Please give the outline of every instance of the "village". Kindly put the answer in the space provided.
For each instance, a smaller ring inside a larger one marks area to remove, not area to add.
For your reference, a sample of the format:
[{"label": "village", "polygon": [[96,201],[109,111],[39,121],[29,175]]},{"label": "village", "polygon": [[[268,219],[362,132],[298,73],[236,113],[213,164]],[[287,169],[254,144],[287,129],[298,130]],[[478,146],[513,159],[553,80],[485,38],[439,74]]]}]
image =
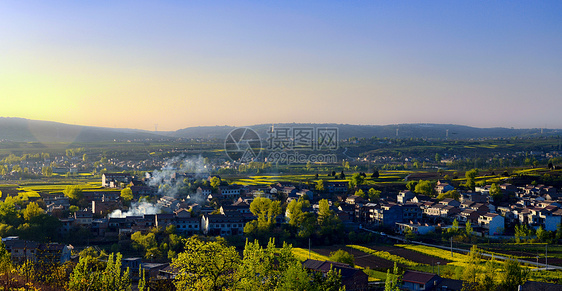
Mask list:
[{"label": "village", "polygon": [[[388,235],[406,237],[414,235],[418,237],[455,228],[470,228],[472,236],[497,240],[513,238],[516,234],[513,227],[523,225],[531,229],[552,232],[560,232],[562,213],[562,203],[557,189],[553,186],[528,184],[516,186],[509,183],[475,186],[473,190],[457,190],[451,181],[441,179],[436,181],[430,195],[422,194],[414,185],[425,182],[420,180],[409,184],[410,188],[395,192],[373,190],[373,185],[363,185],[364,173],[349,174],[350,181],[320,182],[321,187],[287,182],[278,182],[267,186],[228,184],[217,175],[169,171],[155,183],[151,171],[140,177],[125,173],[102,173],[101,178],[102,190],[80,193],[80,210],[70,201],[76,201],[65,195],[49,195],[38,198],[30,198],[30,202],[42,200],[45,213],[58,219],[60,223],[57,231],[61,238],[81,234],[78,244],[83,246],[113,244],[117,248],[132,243],[131,238],[134,233],[150,233],[152,229],[168,229],[172,226],[176,234],[186,237],[197,235],[205,236],[242,237],[250,235],[244,230],[247,224],[257,219],[256,213],[252,213],[251,204],[256,199],[279,201],[280,205],[308,201],[301,211],[315,216],[319,215],[321,201],[327,202],[331,213],[342,223],[344,231],[374,232],[385,241]],[[76,246],[53,243],[40,243],[11,236],[2,239],[14,262],[42,260],[47,257],[65,262],[77,257]],[[164,257],[155,259],[154,254],[142,257],[123,257],[123,266],[133,269],[143,268],[150,278],[168,280],[174,277],[174,270]],[[341,279],[347,282],[346,290],[365,290],[374,286],[370,284],[365,273],[350,266],[342,265],[338,268],[348,269],[354,272],[344,272]],[[449,287],[435,290],[458,290],[452,286],[462,286],[462,282],[453,282],[421,272],[410,270],[401,278],[404,285],[423,279],[425,283],[436,285],[444,280]],[[285,211],[274,216],[276,226],[290,223],[292,214],[290,207],[284,206]],[[320,261],[308,260],[303,266],[322,272],[327,272]],[[191,191],[181,192],[171,190],[170,185],[191,185]],[[348,183],[355,179],[361,182]]]}]

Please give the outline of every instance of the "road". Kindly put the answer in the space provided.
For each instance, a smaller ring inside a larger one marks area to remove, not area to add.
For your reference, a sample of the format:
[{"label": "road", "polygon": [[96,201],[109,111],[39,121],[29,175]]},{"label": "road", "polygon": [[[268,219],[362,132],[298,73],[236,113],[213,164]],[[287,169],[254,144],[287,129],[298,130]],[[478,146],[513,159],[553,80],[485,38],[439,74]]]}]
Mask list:
[{"label": "road", "polygon": [[[412,244],[416,244],[448,250],[450,250],[458,252],[469,253],[470,250],[463,249],[431,244],[415,241],[411,241],[407,240],[403,237],[399,236],[386,235],[386,234],[380,232],[374,231],[360,227],[360,229],[366,231],[374,233],[395,240],[405,242]],[[558,266],[549,265],[520,259],[515,259],[521,264],[525,264],[537,266],[533,271],[556,270],[562,270],[562,267]],[[485,253],[480,254],[484,257],[492,258],[500,260],[506,260],[511,258],[505,256],[493,255]]]}]

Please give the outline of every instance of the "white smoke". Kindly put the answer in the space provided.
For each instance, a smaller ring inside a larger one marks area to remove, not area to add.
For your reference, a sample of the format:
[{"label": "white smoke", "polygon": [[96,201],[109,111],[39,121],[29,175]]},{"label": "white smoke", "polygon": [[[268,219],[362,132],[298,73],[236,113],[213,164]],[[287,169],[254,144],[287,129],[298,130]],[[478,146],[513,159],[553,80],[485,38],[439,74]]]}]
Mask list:
[{"label": "white smoke", "polygon": [[[149,186],[153,186],[158,188],[158,194],[161,196],[166,196],[178,198],[180,189],[187,186],[181,178],[173,180],[173,177],[177,174],[185,174],[183,173],[195,174],[196,179],[208,178],[208,171],[205,165],[204,160],[200,155],[196,158],[186,158],[185,155],[181,155],[167,160],[161,170],[157,170],[153,171],[152,176],[148,183]],[[141,216],[145,214],[157,214],[162,213],[162,205],[158,204],[154,204],[144,201],[140,201],[132,203],[128,211],[116,210],[109,215],[110,218],[123,218],[127,216]],[[203,206],[206,201],[207,197],[200,193],[189,193],[191,201]]]},{"label": "white smoke", "polygon": [[162,196],[169,196],[177,199],[180,188],[186,186],[183,179],[173,179],[174,176],[179,173],[186,173],[195,174],[196,179],[206,178],[205,174],[209,174],[203,158],[204,157],[199,156],[196,158],[186,158],[185,155],[181,155],[167,160],[161,170],[156,170],[152,172],[152,176],[149,182],[149,186],[153,186],[158,187],[158,194]]},{"label": "white smoke", "polygon": [[139,202],[133,202],[130,207],[128,211],[124,212],[121,210],[115,210],[108,216],[111,218],[124,218],[128,216],[142,216],[145,214],[157,214],[161,213],[161,209],[158,204],[153,204],[143,201]]},{"label": "white smoke", "polygon": [[189,196],[189,201],[193,203],[195,203],[202,206],[207,202],[207,199],[208,197],[202,193],[194,192],[196,193],[190,193]]}]

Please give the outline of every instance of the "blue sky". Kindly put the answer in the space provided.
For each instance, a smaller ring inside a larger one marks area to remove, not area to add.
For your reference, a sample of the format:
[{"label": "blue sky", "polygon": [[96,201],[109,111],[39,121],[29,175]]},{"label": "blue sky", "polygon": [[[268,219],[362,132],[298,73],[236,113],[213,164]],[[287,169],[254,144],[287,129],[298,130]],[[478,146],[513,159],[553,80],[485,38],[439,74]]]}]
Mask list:
[{"label": "blue sky", "polygon": [[171,130],[200,125],[247,125],[263,123],[297,122],[367,124],[422,123],[452,123],[483,127],[539,127],[562,128],[559,112],[562,105],[562,2],[558,1],[178,1],[50,1],[6,1],[0,5],[0,91],[4,104],[0,108],[0,115],[87,125],[149,129]]}]

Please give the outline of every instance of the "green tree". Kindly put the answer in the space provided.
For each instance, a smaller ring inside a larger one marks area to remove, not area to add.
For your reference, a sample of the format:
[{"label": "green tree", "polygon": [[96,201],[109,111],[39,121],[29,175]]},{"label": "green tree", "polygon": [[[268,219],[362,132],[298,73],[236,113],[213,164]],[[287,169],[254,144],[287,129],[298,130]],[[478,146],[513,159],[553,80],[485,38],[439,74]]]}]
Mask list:
[{"label": "green tree", "polygon": [[134,197],[131,188],[127,187],[127,188],[122,189],[120,195],[122,199],[126,202],[128,202],[132,201]]},{"label": "green tree", "polygon": [[298,200],[293,200],[287,205],[287,209],[289,220],[289,224],[292,226],[300,227],[303,221],[304,217],[305,217],[303,212],[302,211],[303,206],[303,202],[297,201]]},{"label": "green tree", "polygon": [[465,227],[465,229],[467,236],[471,236],[473,231],[473,229],[471,225],[470,221],[467,221]]},{"label": "green tree", "polygon": [[309,160],[306,164],[306,171],[309,172],[311,170],[312,166],[311,162]]},{"label": "green tree", "polygon": [[459,224],[457,220],[455,218],[454,221],[453,220],[451,228],[448,229],[448,232],[451,233],[455,234],[458,233],[459,229]]},{"label": "green tree", "polygon": [[115,256],[112,252],[108,258],[105,270],[101,273],[101,277],[100,279],[102,287],[102,290],[111,290],[122,291],[131,290],[131,286],[130,271],[128,267],[123,273],[122,268],[122,255],[118,252]]},{"label": "green tree", "polygon": [[387,274],[385,282],[385,291],[400,291],[401,281],[401,275],[397,266],[396,262],[394,262],[393,273],[390,273],[390,270],[387,270]]},{"label": "green tree", "polygon": [[466,172],[465,175],[466,179],[466,183],[465,186],[470,189],[474,190],[475,186],[475,179],[478,175],[479,174],[478,169],[473,169],[471,170]]},{"label": "green tree", "polygon": [[[318,274],[313,278],[313,285],[309,290],[327,291],[345,291],[345,287],[342,287],[341,272],[338,270],[333,269],[333,265],[331,265],[329,270],[325,276],[318,276]],[[318,278],[320,279],[314,280],[314,278]]]},{"label": "green tree", "polygon": [[261,197],[256,197],[250,205],[250,210],[256,217],[257,215],[257,220],[253,220],[246,223],[244,227],[244,232],[248,237],[260,239],[265,244],[270,236],[270,232],[273,227],[275,223],[275,217],[281,213],[280,201],[273,201],[267,198]]},{"label": "green tree", "polygon": [[46,167],[42,167],[42,174],[47,177],[48,177],[52,176],[53,172],[52,167],[48,166],[44,166]]},{"label": "green tree", "polygon": [[323,199],[319,201],[318,220],[320,223],[324,220],[333,215],[333,213],[331,209],[330,208],[328,200],[324,199]]},{"label": "green tree", "polygon": [[69,208],[69,212],[72,213],[79,211],[79,207],[75,205],[71,205]]},{"label": "green tree", "polygon": [[20,217],[19,213],[16,208],[15,201],[11,196],[9,196],[2,202],[0,202],[0,222],[4,224],[11,225],[9,226],[18,225],[20,222]]},{"label": "green tree", "polygon": [[280,282],[275,290],[292,291],[306,291],[311,289],[310,277],[300,262],[293,262],[284,274],[284,276],[280,278]]},{"label": "green tree", "polygon": [[460,198],[460,193],[456,190],[451,190],[444,193],[439,194],[437,197],[438,200],[442,200],[447,198],[451,198],[458,201]]},{"label": "green tree", "polygon": [[0,241],[0,274],[3,278],[2,282],[3,284],[3,290],[9,290],[9,285],[11,280],[10,276],[13,268],[10,252],[7,251],[3,242]]},{"label": "green tree", "polygon": [[274,219],[277,215],[281,214],[281,210],[280,201],[273,201],[267,198],[261,197],[256,197],[250,205],[250,210],[258,219],[258,226],[261,228],[266,228],[274,223]]},{"label": "green tree", "polygon": [[218,190],[218,186],[219,187],[221,182],[219,177],[215,176],[214,176],[211,178],[210,185],[214,190]]},{"label": "green tree", "polygon": [[416,193],[429,196],[433,194],[434,190],[434,188],[433,184],[429,181],[424,180],[420,180],[415,186],[414,191]]},{"label": "green tree", "polygon": [[34,218],[44,213],[44,210],[38,206],[38,204],[34,202],[30,202],[27,206],[26,209],[23,210],[23,216],[26,221],[30,221]]},{"label": "green tree", "polygon": [[341,221],[334,213],[330,208],[328,201],[325,199],[319,200],[319,208],[317,220],[317,226],[314,230],[319,237],[323,238],[326,244],[334,243],[334,242],[343,240],[339,234],[343,231],[343,225]]},{"label": "green tree", "polygon": [[133,246],[134,248],[143,252],[146,259],[160,258],[162,255],[158,247],[158,242],[156,238],[156,234],[153,232],[148,233],[144,236],[139,230],[131,235],[131,239],[133,242]]},{"label": "green tree", "polygon": [[68,290],[75,291],[97,291],[116,290],[120,291],[131,290],[131,282],[128,268],[123,272],[121,267],[122,255],[118,253],[116,255],[112,253],[108,257],[105,267],[94,257],[91,254],[80,256],[79,261],[69,277],[68,286]]},{"label": "green tree", "polygon": [[344,263],[349,265],[353,267],[354,265],[354,261],[355,259],[353,255],[343,250],[339,249],[339,250],[330,253],[329,260],[335,262]]},{"label": "green tree", "polygon": [[517,260],[513,259],[508,259],[504,261],[503,267],[504,271],[501,276],[501,285],[507,290],[516,290],[518,285],[523,285],[526,281],[530,272],[527,268],[523,268]]},{"label": "green tree", "polygon": [[68,290],[75,291],[101,290],[101,285],[99,268],[97,263],[97,259],[90,256],[80,256],[78,264],[74,268],[69,278],[68,286]]},{"label": "green tree", "polygon": [[538,226],[540,227],[536,230],[536,235],[539,242],[546,242],[548,240],[548,236],[549,236],[548,232],[544,230],[542,226]]},{"label": "green tree", "polygon": [[145,275],[145,272],[139,264],[139,280],[137,285],[137,289],[140,291],[150,291],[150,286],[147,286]]},{"label": "green tree", "polygon": [[354,192],[356,193],[354,195],[364,198],[365,198],[365,194],[363,190],[361,189],[358,190]]},{"label": "green tree", "polygon": [[493,255],[492,254],[492,258],[486,262],[485,267],[484,273],[480,281],[480,286],[481,290],[486,291],[493,291],[497,289],[496,282],[497,273],[496,270],[496,263]]},{"label": "green tree", "polygon": [[466,284],[468,284],[469,288],[473,288],[478,285],[478,275],[480,272],[481,253],[480,252],[476,245],[473,245],[468,255],[469,256],[468,260],[467,265],[464,270],[464,280]]},{"label": "green tree", "polygon": [[355,188],[363,184],[364,182],[364,177],[359,173],[354,173],[351,178],[351,179],[349,183],[351,187],[351,188]]},{"label": "green tree", "polygon": [[490,197],[491,195],[495,203],[499,203],[501,200],[503,196],[503,194],[501,188],[495,183],[494,182],[491,186],[490,191]]},{"label": "green tree", "polygon": [[244,250],[242,262],[237,270],[237,275],[239,283],[238,288],[242,290],[274,290],[278,286],[281,279],[286,273],[290,266],[299,261],[292,255],[292,248],[284,242],[282,249],[277,249],[273,239],[270,239],[266,248],[262,248],[257,241],[251,242],[247,241]]},{"label": "green tree", "polygon": [[515,232],[514,236],[517,243],[521,242],[521,238],[528,238],[526,237],[530,236],[531,232],[527,225],[525,224],[521,224],[523,225],[515,225],[514,229],[515,231]]},{"label": "green tree", "polygon": [[324,181],[322,180],[318,180],[316,184],[315,189],[320,192],[326,191],[325,190]]},{"label": "green tree", "polygon": [[227,246],[224,240],[220,239],[212,241],[204,242],[195,237],[190,237],[185,244],[185,251],[179,254],[176,258],[172,260],[172,264],[179,272],[174,281],[177,290],[218,290],[233,289],[237,283],[237,269],[241,260],[235,248]]},{"label": "green tree", "polygon": [[381,191],[379,190],[375,190],[374,188],[370,188],[368,191],[368,197],[371,202],[375,202],[379,200],[380,198]]},{"label": "green tree", "polygon": [[69,197],[71,199],[75,200],[79,200],[83,197],[81,188],[78,186],[72,185],[68,185],[63,192],[65,196]]}]

